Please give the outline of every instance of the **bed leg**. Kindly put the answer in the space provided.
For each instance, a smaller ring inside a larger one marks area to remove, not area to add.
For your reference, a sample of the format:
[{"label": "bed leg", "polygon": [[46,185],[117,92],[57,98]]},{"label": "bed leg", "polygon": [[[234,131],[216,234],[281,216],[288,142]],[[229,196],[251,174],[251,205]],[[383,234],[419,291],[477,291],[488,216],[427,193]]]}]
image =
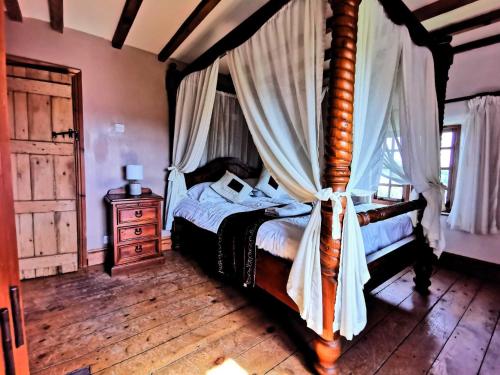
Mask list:
[{"label": "bed leg", "polygon": [[182,232],[182,225],[179,221],[174,219],[173,225],[171,231],[172,249],[175,250],[180,251],[182,247],[182,238],[181,240]]},{"label": "bed leg", "polygon": [[415,290],[421,294],[425,295],[429,294],[429,288],[431,284],[431,280],[430,280],[433,270],[433,263],[434,257],[433,250],[426,244],[424,244],[422,249],[418,249],[417,259],[413,267],[415,274],[414,280],[415,284]]},{"label": "bed leg", "polygon": [[313,344],[314,350],[316,354],[316,360],[314,364],[315,369],[319,375],[331,375],[339,373],[337,365],[337,360],[340,356],[341,352],[341,348],[340,337],[337,335],[335,335],[333,340],[326,340],[319,336],[315,339]]}]

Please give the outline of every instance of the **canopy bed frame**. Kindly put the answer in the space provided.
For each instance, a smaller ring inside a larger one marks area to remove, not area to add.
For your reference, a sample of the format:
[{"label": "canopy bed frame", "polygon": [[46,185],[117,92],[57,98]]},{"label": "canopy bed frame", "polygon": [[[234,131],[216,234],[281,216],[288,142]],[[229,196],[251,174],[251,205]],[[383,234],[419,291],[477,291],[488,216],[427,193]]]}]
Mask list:
[{"label": "canopy bed frame", "polygon": [[[325,132],[325,165],[323,173],[323,186],[338,192],[344,192],[349,181],[352,156],[352,129],[357,27],[360,0],[329,0],[334,15],[327,20],[327,29],[332,31],[331,47],[325,52],[325,59],[330,59],[330,68],[324,75],[329,79],[328,104],[328,119]],[[340,240],[332,240],[332,209],[330,200],[321,203],[322,220],[320,249],[323,307],[323,333],[314,340],[314,349],[317,355],[315,367],[318,372],[324,374],[336,373],[336,361],[341,354],[340,336],[333,331],[334,311],[340,255]],[[393,23],[407,26],[414,44],[429,48],[434,57],[435,82],[439,112],[439,122],[442,129],[448,71],[453,58],[449,37],[437,40],[427,32],[401,0],[378,0]],[[420,225],[416,229],[416,240],[370,263],[369,268],[372,278],[365,288],[370,289],[414,262],[416,289],[422,293],[428,292],[432,269],[433,251],[426,243]],[[261,251],[257,260],[256,284],[295,310],[298,306],[287,296],[286,288],[291,262]],[[217,43],[213,59],[208,52],[181,72],[171,63],[167,71],[166,80],[170,112],[170,124],[175,124],[175,103],[177,88],[183,77],[195,70],[206,68],[217,56],[247,40],[254,33],[250,33],[245,40],[241,37]],[[258,177],[259,171],[249,167],[232,158],[221,158],[213,161],[191,173],[185,175],[187,188],[204,181],[214,181],[221,177],[226,169],[243,178]],[[419,199],[357,214],[360,225],[366,225],[416,210],[422,211],[426,204],[425,198]],[[182,247],[182,232],[196,230],[196,226],[183,219],[175,218],[173,232],[174,247]],[[260,26],[288,1],[279,0],[274,2],[273,12],[261,16]],[[170,125],[170,141],[173,141],[174,128]],[[346,206],[346,199],[342,197],[342,206]],[[200,231],[200,238],[205,238]]]}]

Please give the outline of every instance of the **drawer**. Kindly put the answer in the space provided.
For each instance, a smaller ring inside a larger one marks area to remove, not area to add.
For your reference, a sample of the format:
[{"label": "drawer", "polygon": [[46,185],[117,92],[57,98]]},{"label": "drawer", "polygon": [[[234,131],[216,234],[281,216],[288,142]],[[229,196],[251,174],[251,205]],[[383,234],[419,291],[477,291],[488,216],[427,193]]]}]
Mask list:
[{"label": "drawer", "polygon": [[157,219],[157,211],[156,207],[139,207],[135,208],[128,208],[118,209],[118,224],[135,223],[141,222],[156,221]]},{"label": "drawer", "polygon": [[118,263],[121,264],[129,262],[136,261],[137,259],[153,255],[157,253],[157,241],[144,241],[146,242],[135,243],[118,247]]},{"label": "drawer", "polygon": [[157,230],[157,224],[147,224],[145,225],[139,225],[132,227],[118,228],[118,242],[121,242],[133,240],[141,240],[148,237],[154,237],[158,235]]}]

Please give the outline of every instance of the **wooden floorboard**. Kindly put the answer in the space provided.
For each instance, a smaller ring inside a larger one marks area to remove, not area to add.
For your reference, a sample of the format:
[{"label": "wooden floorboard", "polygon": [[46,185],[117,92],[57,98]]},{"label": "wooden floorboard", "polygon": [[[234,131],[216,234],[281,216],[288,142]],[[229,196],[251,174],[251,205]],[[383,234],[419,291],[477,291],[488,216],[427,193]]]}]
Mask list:
[{"label": "wooden floorboard", "polygon": [[[25,281],[23,285],[31,374],[65,374],[76,369],[89,366],[92,374],[204,374],[215,368],[227,374],[311,374],[309,345],[314,336],[295,313],[261,293],[244,291],[210,277],[193,260],[175,252],[167,252],[165,264],[137,272],[112,278],[99,267],[76,273]],[[500,338],[500,286],[444,269],[437,270],[432,278],[431,294],[425,298],[413,290],[413,271],[408,268],[373,290],[367,297],[368,325],[353,341],[344,341],[339,364],[342,374],[422,374],[499,374]]]},{"label": "wooden floorboard", "polygon": [[500,309],[500,294],[496,288],[490,284],[484,284],[474,298],[449,338],[431,367],[430,374],[454,374],[460,371],[467,373],[474,374],[478,373],[487,348],[494,331]]},{"label": "wooden floorboard", "polygon": [[[500,317],[500,313],[498,317],[497,315],[497,320],[494,332],[490,341],[488,345],[485,357],[483,359],[480,369],[479,374],[482,375],[496,374],[500,373]],[[497,299],[499,298],[497,295]]]}]

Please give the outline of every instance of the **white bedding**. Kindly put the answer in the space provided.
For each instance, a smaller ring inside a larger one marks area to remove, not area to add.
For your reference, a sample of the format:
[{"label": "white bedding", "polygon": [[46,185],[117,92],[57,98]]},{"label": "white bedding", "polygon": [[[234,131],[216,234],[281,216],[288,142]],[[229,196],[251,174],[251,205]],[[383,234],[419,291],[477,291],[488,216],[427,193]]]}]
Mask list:
[{"label": "white bedding", "polygon": [[217,233],[219,226],[226,217],[239,212],[244,212],[256,210],[293,202],[289,199],[276,199],[260,196],[256,197],[252,196],[237,204],[228,201],[210,189],[210,183],[203,183],[194,186],[188,192],[187,196],[181,200],[174,210],[173,215],[177,217],[182,217],[199,227],[214,233]]},{"label": "white bedding", "polygon": [[[260,195],[251,197],[238,204],[230,202],[211,190],[210,183],[203,183],[195,186],[189,190],[187,196],[183,198],[174,210],[174,216],[185,218],[200,228],[216,233],[223,220],[232,214],[266,208],[291,202],[287,200],[277,200]],[[301,217],[282,218],[268,221],[261,225],[257,234],[256,245],[274,255],[291,260],[295,258],[299,243],[310,216],[306,215]],[[361,227],[365,248],[365,252],[367,256],[413,234],[413,227],[409,214],[404,214],[398,216]],[[380,207],[383,205],[371,204],[361,204],[356,206],[356,211],[361,212]]]},{"label": "white bedding", "polygon": [[[268,221],[261,225],[257,234],[256,243],[257,247],[265,250],[274,255],[287,259],[294,260],[302,234],[306,226],[310,216],[302,216],[304,217],[285,218]],[[361,227],[365,249],[365,253],[367,256],[396,242],[413,234],[413,226],[409,214],[404,214],[391,218]],[[380,207],[383,205],[371,204],[362,204],[356,206],[356,211],[361,212]]]}]

